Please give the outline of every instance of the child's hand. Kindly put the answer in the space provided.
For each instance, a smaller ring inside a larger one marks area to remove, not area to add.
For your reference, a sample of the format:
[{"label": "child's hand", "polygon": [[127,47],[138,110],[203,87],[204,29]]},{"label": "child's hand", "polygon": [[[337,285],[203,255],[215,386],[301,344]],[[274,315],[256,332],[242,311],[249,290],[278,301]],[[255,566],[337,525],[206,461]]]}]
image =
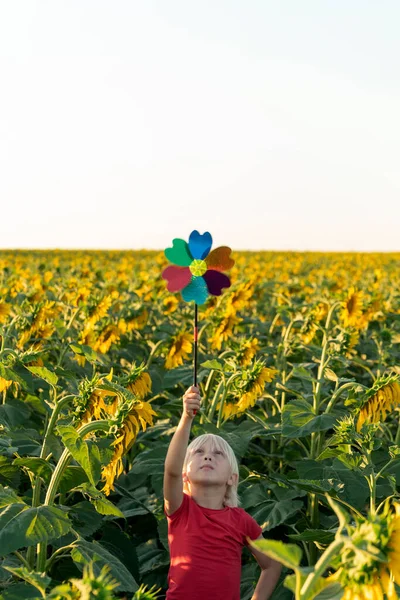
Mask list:
[{"label": "child's hand", "polygon": [[190,418],[194,418],[195,414],[200,408],[201,399],[200,395],[199,388],[195,387],[196,386],[192,386],[188,388],[183,397],[183,409],[184,415]]}]

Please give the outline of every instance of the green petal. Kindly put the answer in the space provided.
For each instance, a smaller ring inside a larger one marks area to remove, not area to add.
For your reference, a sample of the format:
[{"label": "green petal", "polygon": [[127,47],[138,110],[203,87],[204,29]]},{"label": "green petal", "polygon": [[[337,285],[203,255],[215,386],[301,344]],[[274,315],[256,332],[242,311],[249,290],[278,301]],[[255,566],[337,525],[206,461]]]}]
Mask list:
[{"label": "green petal", "polygon": [[182,239],[176,238],[173,241],[173,247],[165,249],[165,255],[168,260],[175,265],[180,266],[187,267],[192,263],[193,259],[190,253],[188,243]]}]

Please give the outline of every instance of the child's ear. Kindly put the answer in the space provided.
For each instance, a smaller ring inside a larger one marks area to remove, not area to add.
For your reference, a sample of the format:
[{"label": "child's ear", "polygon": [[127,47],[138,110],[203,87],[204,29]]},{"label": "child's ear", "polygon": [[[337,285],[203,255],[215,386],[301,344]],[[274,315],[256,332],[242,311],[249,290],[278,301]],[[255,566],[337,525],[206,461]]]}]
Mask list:
[{"label": "child's ear", "polygon": [[238,479],[238,475],[239,474],[236,473],[232,474],[227,483],[230,485],[237,485]]},{"label": "child's ear", "polygon": [[187,482],[188,480],[186,472],[183,472],[182,475],[183,482]]}]

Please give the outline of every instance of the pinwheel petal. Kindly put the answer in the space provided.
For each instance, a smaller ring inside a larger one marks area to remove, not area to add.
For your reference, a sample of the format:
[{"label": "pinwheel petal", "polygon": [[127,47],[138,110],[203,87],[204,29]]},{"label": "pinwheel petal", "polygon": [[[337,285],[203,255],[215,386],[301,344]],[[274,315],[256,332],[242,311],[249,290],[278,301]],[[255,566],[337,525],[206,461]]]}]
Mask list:
[{"label": "pinwheel petal", "polygon": [[234,259],[230,258],[230,254],[232,250],[226,246],[222,246],[215,249],[206,257],[205,261],[209,269],[220,271],[225,271],[230,269],[234,264]]},{"label": "pinwheel petal", "polygon": [[168,260],[175,265],[184,267],[188,267],[192,263],[193,259],[189,249],[189,246],[186,241],[176,238],[172,242],[174,247],[165,249],[165,255]]},{"label": "pinwheel petal", "polygon": [[208,295],[208,289],[205,280],[201,277],[193,277],[193,278],[189,285],[182,290],[182,295],[183,299],[187,302],[193,301],[197,304],[203,304],[206,302]]},{"label": "pinwheel petal", "polygon": [[209,254],[212,244],[212,237],[208,231],[201,235],[197,230],[193,230],[189,237],[189,246],[190,252],[194,259],[203,259]]},{"label": "pinwheel petal", "polygon": [[217,296],[222,295],[222,288],[229,288],[231,284],[230,280],[223,272],[209,269],[203,276],[203,277],[207,285],[208,290],[210,294]]},{"label": "pinwheel petal", "polygon": [[188,267],[170,266],[163,270],[162,275],[163,279],[167,280],[167,287],[168,291],[173,292],[179,291],[186,287],[190,282],[192,278],[192,275]]}]

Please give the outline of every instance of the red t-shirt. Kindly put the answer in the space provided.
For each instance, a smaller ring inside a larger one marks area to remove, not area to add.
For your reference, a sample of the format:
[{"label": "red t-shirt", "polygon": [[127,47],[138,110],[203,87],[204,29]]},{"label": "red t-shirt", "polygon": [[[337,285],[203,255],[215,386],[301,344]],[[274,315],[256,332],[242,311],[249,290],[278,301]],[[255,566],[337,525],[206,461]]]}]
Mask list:
[{"label": "red t-shirt", "polygon": [[248,546],[246,536],[253,540],[258,538],[263,531],[254,519],[241,508],[226,507],[220,510],[201,507],[188,495],[184,493],[182,505],[168,517],[164,509],[168,523],[168,537],[170,552],[170,565],[166,600],[240,600],[241,556],[243,546]]}]

